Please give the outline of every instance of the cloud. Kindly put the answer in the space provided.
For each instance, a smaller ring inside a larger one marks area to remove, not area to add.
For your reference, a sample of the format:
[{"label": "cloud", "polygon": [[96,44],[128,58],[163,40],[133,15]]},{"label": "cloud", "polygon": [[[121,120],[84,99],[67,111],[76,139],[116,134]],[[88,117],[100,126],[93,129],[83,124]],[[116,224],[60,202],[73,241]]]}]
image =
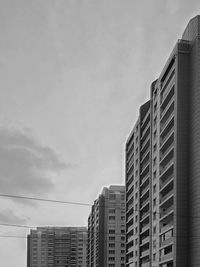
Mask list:
[{"label": "cloud", "polygon": [[54,184],[52,180],[52,176],[56,175],[63,169],[71,167],[71,164],[68,165],[61,161],[57,155],[54,150],[49,147],[42,145],[36,138],[31,135],[30,131],[21,130],[10,128],[0,127],[0,192],[10,194],[22,194],[33,195],[44,194],[54,189]]},{"label": "cloud", "polygon": [[4,209],[6,210],[1,210],[0,213],[0,223],[21,224],[25,224],[23,225],[27,224],[27,222],[29,218],[27,217],[22,216],[17,214],[12,211],[14,210],[8,209]]}]

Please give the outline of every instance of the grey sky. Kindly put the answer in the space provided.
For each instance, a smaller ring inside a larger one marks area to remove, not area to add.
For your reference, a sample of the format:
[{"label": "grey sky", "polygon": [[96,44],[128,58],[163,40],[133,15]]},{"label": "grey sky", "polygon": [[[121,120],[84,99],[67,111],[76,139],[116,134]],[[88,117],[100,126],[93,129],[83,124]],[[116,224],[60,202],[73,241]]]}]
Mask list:
[{"label": "grey sky", "polygon": [[[92,203],[104,185],[124,183],[124,144],[138,114],[138,108],[149,96],[149,88],[152,81],[157,78],[176,41],[180,37],[190,18],[200,13],[200,2],[196,0],[155,0],[149,1],[119,0],[0,0],[0,135],[0,193],[8,193]],[[0,214],[0,222],[22,222],[32,225],[86,225],[89,208],[76,206],[39,203],[35,206],[27,202],[18,202],[0,198],[1,203]],[[0,238],[0,265],[4,267],[19,266],[26,267],[26,253],[25,240]],[[19,229],[0,227],[1,234],[26,235],[27,231]],[[10,250],[14,255],[10,258]]]}]

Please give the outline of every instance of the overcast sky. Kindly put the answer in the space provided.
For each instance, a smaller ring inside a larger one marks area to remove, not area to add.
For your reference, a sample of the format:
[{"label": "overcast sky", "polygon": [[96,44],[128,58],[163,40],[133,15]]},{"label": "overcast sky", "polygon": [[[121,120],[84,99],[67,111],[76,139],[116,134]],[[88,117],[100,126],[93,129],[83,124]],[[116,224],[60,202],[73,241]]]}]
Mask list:
[{"label": "overcast sky", "polygon": [[[0,194],[10,194],[78,202],[92,203],[104,186],[124,183],[124,145],[138,115],[138,107],[149,98],[150,83],[159,75],[173,47],[185,28],[190,18],[200,13],[200,4],[199,0],[97,0],[0,0]],[[86,226],[90,207],[59,204],[37,203],[0,198],[0,223],[20,224],[33,226],[42,225],[77,225]],[[26,239],[8,238],[0,238],[0,266],[5,267],[26,267]],[[27,229],[0,226],[0,235],[14,235],[27,236]]]}]

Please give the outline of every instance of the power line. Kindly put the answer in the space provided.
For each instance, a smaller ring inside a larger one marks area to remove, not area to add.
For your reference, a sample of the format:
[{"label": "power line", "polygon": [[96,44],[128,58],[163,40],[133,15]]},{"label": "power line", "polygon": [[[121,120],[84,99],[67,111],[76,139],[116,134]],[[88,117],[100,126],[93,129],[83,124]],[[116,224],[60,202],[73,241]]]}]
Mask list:
[{"label": "power line", "polygon": [[12,198],[28,200],[35,201],[50,202],[54,203],[67,204],[75,205],[88,206],[92,206],[91,204],[78,202],[64,201],[60,200],[50,199],[41,198],[31,197],[15,195],[4,194],[0,194],[0,197]]},{"label": "power line", "polygon": [[[11,198],[21,199],[33,201],[37,201],[53,203],[66,204],[73,205],[86,206],[91,207],[96,205],[96,207],[113,208],[123,210],[125,210],[125,208],[115,207],[115,205],[117,206],[120,204],[116,203],[111,203],[111,206],[101,205],[92,204],[81,202],[68,201],[51,199],[41,198],[32,197],[16,195],[6,194],[0,194],[0,197]],[[175,217],[200,219],[200,216],[190,216],[177,214],[173,213],[174,218]],[[165,211],[161,212],[153,211],[147,211],[151,214],[165,215]],[[137,209],[133,209],[132,207],[133,212],[140,212],[141,214],[141,211]],[[106,199],[108,199],[107,197]],[[121,204],[123,204],[122,202]]]},{"label": "power line", "polygon": [[[125,236],[126,234],[127,233],[122,234],[118,233],[113,234],[108,232],[97,231],[77,230],[73,230],[72,233],[85,233],[90,234],[88,233],[95,234],[107,235],[114,236]],[[0,226],[13,227],[21,228],[32,229],[36,228],[36,227],[32,226],[18,224],[0,223]],[[161,232],[160,234],[143,234],[140,232],[136,233],[138,234],[133,234],[130,236],[141,237],[139,236],[148,237],[159,237],[161,236]],[[188,234],[189,235],[181,235],[179,236],[183,237],[200,238],[200,235],[194,235],[192,236]],[[43,226],[39,226],[41,227],[37,227],[38,228],[43,228],[47,230],[53,228],[58,228],[60,227],[48,226],[49,227]],[[171,237],[178,237],[178,235],[174,235]],[[64,225],[63,229],[65,227]],[[110,240],[111,242],[113,241],[111,240]]]}]

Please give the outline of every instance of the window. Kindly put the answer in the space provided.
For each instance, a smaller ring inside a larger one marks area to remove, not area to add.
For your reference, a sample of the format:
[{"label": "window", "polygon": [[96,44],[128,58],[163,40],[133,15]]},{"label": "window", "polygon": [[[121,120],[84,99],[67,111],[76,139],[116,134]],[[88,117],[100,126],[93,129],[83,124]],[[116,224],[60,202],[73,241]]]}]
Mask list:
[{"label": "window", "polygon": [[156,183],[153,187],[153,193],[156,193]]},{"label": "window", "polygon": [[158,89],[156,88],[153,94],[154,99],[154,101],[157,96],[158,90]]},{"label": "window", "polygon": [[154,198],[153,201],[153,206],[156,206],[156,198]]},{"label": "window", "polygon": [[115,194],[111,193],[110,195],[109,193],[109,199],[111,200],[115,200],[116,198]]},{"label": "window", "polygon": [[154,112],[156,112],[157,108],[157,101],[154,105]]},{"label": "window", "polygon": [[109,216],[109,220],[115,220],[115,216]]},{"label": "window", "polygon": [[157,122],[157,115],[154,119],[154,128],[156,126]]},{"label": "window", "polygon": [[109,213],[111,214],[115,214],[115,209],[109,209]]},{"label": "window", "polygon": [[155,130],[153,134],[154,140],[156,138],[157,134],[157,130]]},{"label": "window", "polygon": [[155,143],[153,147],[153,151],[155,152],[157,148],[157,143]]},{"label": "window", "polygon": [[156,226],[154,226],[153,228],[153,232],[155,235],[156,231]]},{"label": "window", "polygon": [[154,252],[153,257],[153,261],[156,261],[156,254]]},{"label": "window", "polygon": [[153,215],[153,220],[156,220],[156,214],[158,213],[154,212]]}]

